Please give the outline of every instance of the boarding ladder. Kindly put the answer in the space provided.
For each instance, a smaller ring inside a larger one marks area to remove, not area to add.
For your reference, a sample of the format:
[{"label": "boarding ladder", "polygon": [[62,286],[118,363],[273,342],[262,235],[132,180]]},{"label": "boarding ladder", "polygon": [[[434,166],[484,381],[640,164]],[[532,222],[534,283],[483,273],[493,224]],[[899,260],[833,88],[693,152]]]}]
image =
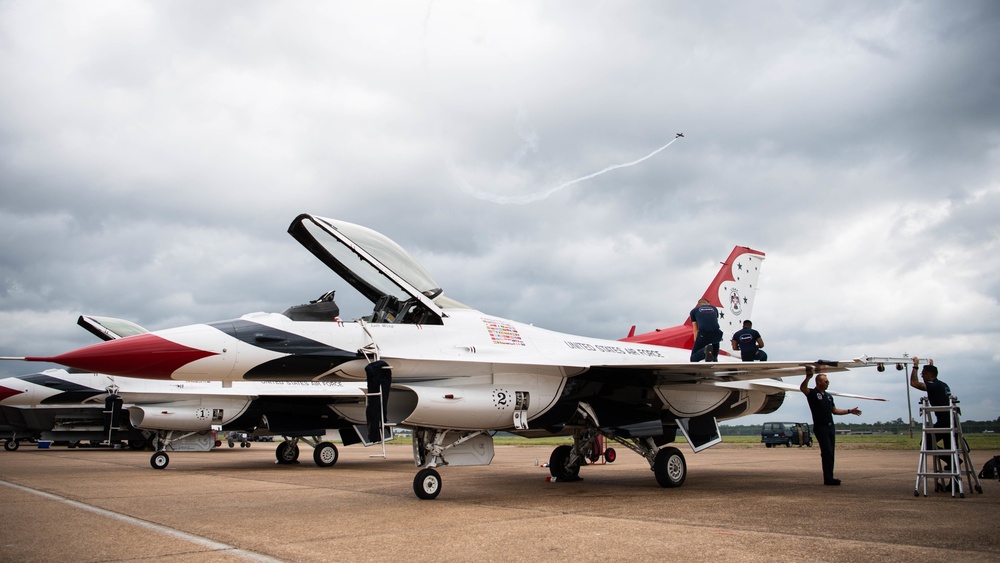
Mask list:
[{"label": "boarding ladder", "polygon": [[[957,494],[961,498],[965,498],[965,488],[963,484],[963,476],[967,479],[968,487],[982,494],[982,488],[972,463],[968,445],[964,438],[960,421],[960,411],[957,397],[949,396],[949,405],[941,406],[931,406],[926,396],[920,399],[920,412],[923,422],[919,461],[914,496],[927,496],[928,479],[932,480],[934,492],[946,492],[950,489],[952,498]],[[937,413],[947,413],[947,425],[936,428]],[[938,441],[943,440],[943,446],[939,446]]]},{"label": "boarding ladder", "polygon": [[[379,431],[382,438],[379,443],[381,447],[381,454],[370,454],[369,458],[378,458],[387,459],[386,441],[387,442],[395,439],[395,424],[391,423],[387,421],[381,392],[370,393],[365,391],[366,407],[368,403],[373,400],[378,402],[380,409]],[[369,445],[366,438],[365,446]]]}]

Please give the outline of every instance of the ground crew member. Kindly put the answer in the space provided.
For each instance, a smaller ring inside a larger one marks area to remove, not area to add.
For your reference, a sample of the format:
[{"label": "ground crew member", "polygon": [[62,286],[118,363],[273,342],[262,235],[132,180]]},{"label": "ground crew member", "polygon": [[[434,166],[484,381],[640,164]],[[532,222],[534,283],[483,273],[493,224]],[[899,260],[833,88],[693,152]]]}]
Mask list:
[{"label": "ground crew member", "polygon": [[719,313],[717,308],[709,303],[708,299],[703,298],[698,301],[698,305],[689,313],[694,341],[692,348],[691,361],[696,362],[703,360],[713,362],[717,361],[719,348],[723,335],[718,323]]},{"label": "ground crew member", "polygon": [[839,486],[841,481],[833,477],[834,465],[835,437],[836,433],[833,421],[833,415],[843,415],[850,414],[861,415],[861,410],[856,407],[846,410],[835,407],[833,398],[827,391],[829,384],[827,375],[822,373],[817,376],[815,388],[809,389],[808,384],[813,375],[813,370],[812,366],[806,366],[806,377],[800,385],[800,391],[805,394],[813,417],[813,428],[821,450],[821,456],[824,480],[824,485],[831,486]]},{"label": "ground crew member", "polygon": [[743,329],[734,333],[731,341],[732,349],[741,351],[741,355],[742,361],[767,361],[767,354],[762,349],[764,344],[759,332],[752,328],[752,322],[746,319],[743,323]]}]

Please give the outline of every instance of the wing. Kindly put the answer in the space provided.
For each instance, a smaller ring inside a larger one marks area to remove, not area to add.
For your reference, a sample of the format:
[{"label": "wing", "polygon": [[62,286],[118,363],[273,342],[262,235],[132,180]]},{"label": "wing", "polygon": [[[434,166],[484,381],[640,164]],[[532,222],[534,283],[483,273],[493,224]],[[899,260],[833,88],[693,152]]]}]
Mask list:
[{"label": "wing", "polygon": [[[791,392],[799,392],[799,385],[779,380],[768,379],[769,380],[735,381],[728,382],[722,381],[711,383],[711,385],[732,389],[745,390],[754,390],[769,393],[774,393],[782,391]],[[867,400],[880,401],[886,401],[886,399],[848,393],[844,393],[831,391],[826,392],[832,395],[842,397]]]},{"label": "wing", "polygon": [[590,377],[603,374],[612,380],[635,379],[647,385],[658,385],[680,383],[713,383],[764,380],[785,377],[805,377],[808,368],[816,374],[823,373],[827,374],[871,366],[859,360],[843,361],[817,360],[813,361],[752,362],[720,362],[716,363],[696,362],[650,364],[634,366],[610,365],[596,365],[582,372]]},{"label": "wing", "polygon": [[330,403],[344,402],[349,403],[364,402],[365,394],[362,384],[334,382],[304,382],[288,381],[234,382],[229,386],[225,386],[218,382],[167,382],[143,380],[137,380],[133,378],[117,377],[116,381],[121,384],[119,392],[126,401],[149,402],[160,400],[175,400],[190,397],[244,397],[252,399],[267,398],[325,399]]}]

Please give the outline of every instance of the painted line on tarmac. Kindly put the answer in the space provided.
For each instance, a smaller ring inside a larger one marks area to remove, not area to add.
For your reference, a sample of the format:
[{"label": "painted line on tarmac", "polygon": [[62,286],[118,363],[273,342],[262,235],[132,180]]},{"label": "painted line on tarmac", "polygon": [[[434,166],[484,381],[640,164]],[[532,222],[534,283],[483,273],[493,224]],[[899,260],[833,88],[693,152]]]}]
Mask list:
[{"label": "painted line on tarmac", "polygon": [[282,563],[281,560],[202,537],[133,517],[72,500],[64,497],[1,480],[0,484],[25,492],[37,495],[47,499],[57,501],[73,507],[130,524],[142,527],[179,539],[219,552],[253,561],[265,563]]}]

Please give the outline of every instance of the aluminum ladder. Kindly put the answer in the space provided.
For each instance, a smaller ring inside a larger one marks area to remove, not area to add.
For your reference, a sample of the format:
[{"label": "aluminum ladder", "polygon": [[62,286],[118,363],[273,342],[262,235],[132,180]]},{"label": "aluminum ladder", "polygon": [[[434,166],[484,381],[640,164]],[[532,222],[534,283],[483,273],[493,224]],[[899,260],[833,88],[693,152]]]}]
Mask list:
[{"label": "aluminum ladder", "polygon": [[[920,452],[914,496],[927,496],[928,480],[932,480],[934,492],[947,492],[950,488],[951,496],[965,498],[965,488],[963,484],[963,475],[967,480],[969,489],[973,489],[981,495],[983,490],[972,463],[968,445],[964,438],[960,421],[960,411],[957,397],[949,396],[949,406],[931,406],[926,396],[920,399],[920,412],[923,422]],[[947,413],[947,425],[936,427],[935,423],[938,413]],[[943,447],[939,447],[938,441],[944,439]]]}]

